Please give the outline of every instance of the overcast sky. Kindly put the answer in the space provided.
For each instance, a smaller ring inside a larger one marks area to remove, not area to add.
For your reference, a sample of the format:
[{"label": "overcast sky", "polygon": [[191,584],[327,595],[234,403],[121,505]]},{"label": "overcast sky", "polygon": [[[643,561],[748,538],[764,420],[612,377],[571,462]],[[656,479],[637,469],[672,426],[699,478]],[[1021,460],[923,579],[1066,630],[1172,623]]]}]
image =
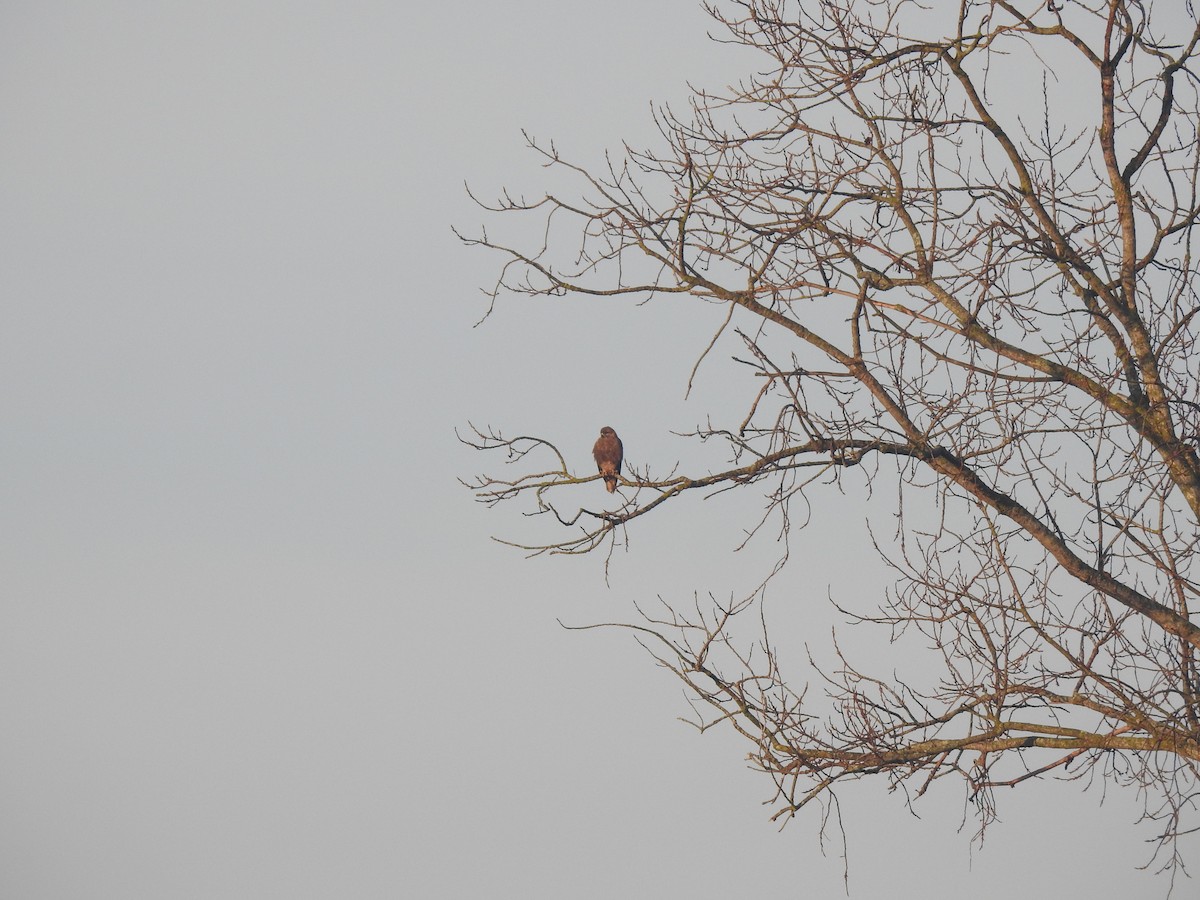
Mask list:
[{"label": "overcast sky", "polygon": [[[449,228],[484,224],[462,185],[488,197],[507,184],[533,191],[544,174],[522,143],[523,128],[593,162],[607,148],[653,140],[650,101],[682,101],[687,83],[723,85],[746,59],[705,39],[710,22],[692,0],[539,3],[239,2],[0,2],[0,886],[3,898],[832,897],[844,895],[841,834],[821,848],[816,810],[780,831],[769,820],[770,782],[745,768],[746,747],[728,734],[690,730],[680,689],[623,633],[563,631],[559,625],[630,618],[634,603],[746,588],[775,548],[736,553],[743,506],[698,503],[645,524],[605,577],[601,558],[528,560],[488,538],[522,536],[517,513],[479,507],[455,479],[496,465],[458,446],[453,431],[470,421],[555,438],[583,472],[598,427],[615,425],[632,461],[664,470],[694,450],[676,437],[735,392],[715,361],[685,402],[686,376],[722,312],[675,301],[649,305],[508,300],[477,329],[497,260],[458,245]],[[851,897],[1150,896],[1167,886],[1134,868],[1148,857],[1132,797],[1047,782],[1002,795],[1000,819],[981,848],[960,785],[945,784],[911,812],[879,782],[843,792]],[[880,586],[854,546],[864,520],[852,497],[794,544],[793,562],[769,601],[791,628],[828,639],[830,585],[871,596]]]}]

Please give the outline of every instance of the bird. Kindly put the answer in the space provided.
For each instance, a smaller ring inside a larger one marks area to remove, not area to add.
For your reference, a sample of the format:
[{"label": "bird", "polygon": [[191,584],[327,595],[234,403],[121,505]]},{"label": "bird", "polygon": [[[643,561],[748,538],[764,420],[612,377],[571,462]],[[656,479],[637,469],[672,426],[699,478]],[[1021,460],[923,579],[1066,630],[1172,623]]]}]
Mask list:
[{"label": "bird", "polygon": [[600,436],[593,447],[593,455],[599,471],[603,477],[607,491],[611,493],[616,491],[618,479],[623,459],[623,446],[620,439],[612,427],[604,426],[600,432]]}]

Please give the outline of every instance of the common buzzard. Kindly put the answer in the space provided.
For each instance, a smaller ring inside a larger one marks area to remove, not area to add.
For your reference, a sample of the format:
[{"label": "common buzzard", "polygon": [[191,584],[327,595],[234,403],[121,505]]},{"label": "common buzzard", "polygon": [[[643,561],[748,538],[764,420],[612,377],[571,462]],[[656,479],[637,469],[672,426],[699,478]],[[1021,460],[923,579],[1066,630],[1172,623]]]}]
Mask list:
[{"label": "common buzzard", "polygon": [[602,475],[607,491],[611,493],[616,491],[618,479],[623,459],[623,445],[613,428],[606,426],[601,429],[600,436],[593,447],[593,455],[599,471]]}]

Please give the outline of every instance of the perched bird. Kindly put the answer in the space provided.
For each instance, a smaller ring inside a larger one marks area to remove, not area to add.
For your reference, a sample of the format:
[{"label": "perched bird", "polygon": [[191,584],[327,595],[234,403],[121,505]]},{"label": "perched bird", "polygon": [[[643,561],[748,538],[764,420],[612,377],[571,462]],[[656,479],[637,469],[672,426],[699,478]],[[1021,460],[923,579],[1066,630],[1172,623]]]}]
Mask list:
[{"label": "perched bird", "polygon": [[611,493],[616,491],[618,478],[620,474],[623,457],[623,445],[613,428],[606,426],[601,429],[600,436],[593,447],[593,455],[599,471],[603,476],[607,491]]}]

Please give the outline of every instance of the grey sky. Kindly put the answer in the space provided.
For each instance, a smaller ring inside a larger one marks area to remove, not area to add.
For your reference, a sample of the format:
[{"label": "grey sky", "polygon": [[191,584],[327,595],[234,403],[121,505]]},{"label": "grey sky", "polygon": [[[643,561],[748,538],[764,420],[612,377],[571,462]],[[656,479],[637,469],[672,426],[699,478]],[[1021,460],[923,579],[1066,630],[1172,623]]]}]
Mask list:
[{"label": "grey sky", "polygon": [[[534,190],[543,174],[521,141],[522,127],[594,162],[604,148],[652,140],[649,100],[681,101],[687,83],[723,83],[745,57],[705,41],[709,22],[691,2],[517,3],[6,3],[0,6],[0,747],[0,896],[18,898],[619,897],[842,896],[840,836],[821,853],[815,812],[779,832],[768,820],[769,782],[745,769],[743,746],[723,732],[700,736],[675,719],[688,711],[677,687],[623,634],[565,632],[557,625],[629,618],[633,602],[745,588],[775,548],[732,553],[754,502],[712,501],[648,524],[614,562],[607,587],[601,559],[527,560],[487,538],[520,535],[516,514],[476,507],[455,479],[496,464],[459,448],[452,431],[469,420],[559,439],[582,469],[599,426],[614,424],[638,465],[704,460],[669,431],[687,429],[723,396],[725,368],[714,361],[685,403],[686,375],[721,313],[673,300],[649,307],[509,301],[477,329],[495,260],[457,245],[449,225],[472,229],[485,218],[465,198],[463,180],[485,197],[508,185]],[[1051,784],[1002,795],[1001,820],[973,850],[960,787],[948,785],[909,814],[901,797],[870,783],[844,793],[852,898],[998,896],[1034,889],[1038,895],[1145,896],[1166,886],[1133,870],[1146,857],[1131,798]],[[828,634],[827,586],[863,565],[838,535],[862,528],[862,511],[824,510],[832,527],[804,534],[772,603],[788,626]],[[617,360],[625,373],[600,392],[591,373]]]}]

